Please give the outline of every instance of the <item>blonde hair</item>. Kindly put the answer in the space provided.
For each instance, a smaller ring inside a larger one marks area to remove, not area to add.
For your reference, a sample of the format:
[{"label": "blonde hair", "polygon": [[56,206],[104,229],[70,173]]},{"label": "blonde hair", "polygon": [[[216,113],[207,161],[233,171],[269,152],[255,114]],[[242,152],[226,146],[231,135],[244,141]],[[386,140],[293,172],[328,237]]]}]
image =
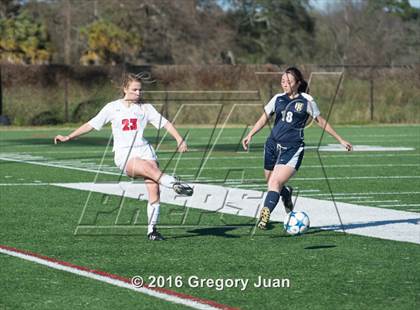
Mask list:
[{"label": "blonde hair", "polygon": [[144,83],[142,82],[150,80],[150,73],[145,72],[141,72],[136,74],[132,73],[125,73],[123,76],[122,82],[121,85],[121,91],[122,95],[125,95],[124,89],[129,88],[127,87],[131,84],[129,83],[135,82]]}]

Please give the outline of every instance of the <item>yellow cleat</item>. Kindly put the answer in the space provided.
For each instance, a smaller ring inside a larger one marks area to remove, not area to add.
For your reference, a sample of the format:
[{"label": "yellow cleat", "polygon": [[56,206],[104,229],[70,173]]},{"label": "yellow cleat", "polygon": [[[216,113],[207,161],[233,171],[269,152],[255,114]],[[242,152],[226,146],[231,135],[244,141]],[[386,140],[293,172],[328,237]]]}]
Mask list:
[{"label": "yellow cleat", "polygon": [[265,207],[263,207],[260,213],[260,216],[258,226],[259,229],[266,230],[270,219],[270,212],[269,208]]}]

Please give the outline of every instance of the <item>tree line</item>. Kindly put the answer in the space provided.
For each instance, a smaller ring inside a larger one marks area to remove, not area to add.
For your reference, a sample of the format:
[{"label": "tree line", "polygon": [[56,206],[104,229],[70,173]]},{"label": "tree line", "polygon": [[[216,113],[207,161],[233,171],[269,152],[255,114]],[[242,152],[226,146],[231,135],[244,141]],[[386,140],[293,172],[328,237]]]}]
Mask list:
[{"label": "tree line", "polygon": [[135,65],[150,64],[259,64],[263,63],[284,64],[308,63],[329,64],[375,65],[409,64],[418,62],[420,54],[420,9],[411,6],[408,0],[353,0],[329,1],[322,11],[313,6],[314,1],[304,0],[84,0],[0,0],[0,53],[2,62],[21,64],[58,64],[109,65],[126,63]]}]

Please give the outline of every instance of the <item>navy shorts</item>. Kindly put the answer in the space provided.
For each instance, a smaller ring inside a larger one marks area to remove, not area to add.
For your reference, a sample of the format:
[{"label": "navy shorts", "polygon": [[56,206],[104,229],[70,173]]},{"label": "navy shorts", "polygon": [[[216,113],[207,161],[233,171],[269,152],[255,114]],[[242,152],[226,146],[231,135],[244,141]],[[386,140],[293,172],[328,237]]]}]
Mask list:
[{"label": "navy shorts", "polygon": [[268,139],[265,144],[264,149],[264,170],[273,170],[276,165],[286,165],[298,170],[301,164],[304,154],[304,145],[300,143],[296,145],[287,145],[287,146],[276,143],[273,139]]}]

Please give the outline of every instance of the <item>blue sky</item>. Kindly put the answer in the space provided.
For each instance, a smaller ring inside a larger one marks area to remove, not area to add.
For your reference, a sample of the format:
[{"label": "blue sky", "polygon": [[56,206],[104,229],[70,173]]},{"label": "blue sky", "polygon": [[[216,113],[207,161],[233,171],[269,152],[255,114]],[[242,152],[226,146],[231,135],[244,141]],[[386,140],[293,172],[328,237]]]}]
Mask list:
[{"label": "blue sky", "polygon": [[[328,4],[333,4],[334,2],[341,1],[349,1],[347,0],[310,0],[311,5],[315,8],[321,10],[322,10],[326,8]],[[420,8],[420,0],[409,0],[410,4],[414,7]],[[226,9],[227,9],[228,5],[227,6],[226,0],[217,0],[222,7]]]},{"label": "blue sky", "polygon": [[[312,5],[314,7],[321,10],[325,8],[328,4],[331,4],[338,1],[344,1],[342,0],[310,0],[310,2]],[[415,7],[420,8],[420,0],[409,0],[411,6]]]}]

